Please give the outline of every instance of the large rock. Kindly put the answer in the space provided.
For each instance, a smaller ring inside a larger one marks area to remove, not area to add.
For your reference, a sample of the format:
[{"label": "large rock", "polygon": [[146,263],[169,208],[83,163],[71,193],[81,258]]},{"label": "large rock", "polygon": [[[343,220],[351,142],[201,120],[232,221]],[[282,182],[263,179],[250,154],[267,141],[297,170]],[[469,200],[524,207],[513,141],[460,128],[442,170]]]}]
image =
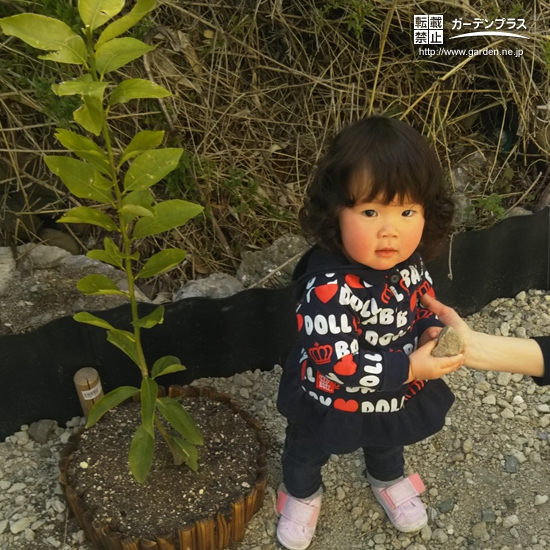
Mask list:
[{"label": "large rock", "polygon": [[253,252],[247,251],[242,254],[242,262],[237,271],[236,277],[246,288],[258,282],[275,271],[275,275],[284,282],[290,282],[291,275],[294,268],[299,259],[299,255],[307,250],[308,245],[303,237],[291,234],[287,234],[277,240],[269,247],[264,250]]},{"label": "large rock", "polygon": [[[76,287],[78,280],[89,274],[102,274],[114,280],[121,289],[127,289],[126,274],[112,266],[83,256],[73,256],[67,251],[54,246],[38,245],[31,243],[16,247],[14,259],[12,248],[0,248],[0,335],[27,332],[45,324],[59,317],[70,316],[81,310],[94,311],[110,309],[129,302],[125,297],[117,295],[93,296],[84,296]],[[139,301],[149,301],[138,289],[137,296]]]},{"label": "large rock", "polygon": [[205,278],[190,281],[185,284],[177,291],[173,294],[173,302],[187,298],[198,297],[221,298],[227,297],[235,294],[243,290],[242,284],[235,278],[223,273],[215,273]]}]

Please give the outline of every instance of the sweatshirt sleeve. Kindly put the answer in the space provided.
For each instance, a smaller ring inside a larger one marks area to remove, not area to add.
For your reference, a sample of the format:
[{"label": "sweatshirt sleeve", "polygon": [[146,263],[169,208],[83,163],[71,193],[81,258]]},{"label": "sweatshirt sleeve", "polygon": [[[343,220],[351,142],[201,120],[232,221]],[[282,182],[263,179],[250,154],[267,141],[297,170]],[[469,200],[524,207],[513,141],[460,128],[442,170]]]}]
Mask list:
[{"label": "sweatshirt sleeve", "polygon": [[297,309],[297,317],[299,332],[299,340],[310,361],[320,373],[332,380],[349,387],[363,387],[381,391],[393,391],[401,388],[409,377],[409,359],[406,353],[399,351],[387,351],[367,349],[362,345],[364,338],[358,311],[368,298],[368,291],[363,288],[360,292],[360,297],[339,277],[325,284],[317,284],[311,283]]}]

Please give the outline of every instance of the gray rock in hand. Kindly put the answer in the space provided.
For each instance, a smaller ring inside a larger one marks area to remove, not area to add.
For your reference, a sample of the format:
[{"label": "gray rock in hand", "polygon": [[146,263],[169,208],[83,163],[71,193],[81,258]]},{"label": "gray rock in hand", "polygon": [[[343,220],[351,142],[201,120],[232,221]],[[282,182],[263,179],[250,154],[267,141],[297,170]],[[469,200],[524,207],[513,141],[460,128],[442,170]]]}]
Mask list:
[{"label": "gray rock in hand", "polygon": [[460,335],[450,326],[446,326],[439,334],[437,343],[434,349],[432,350],[431,355],[437,357],[449,357],[461,353],[464,347],[464,342]]}]

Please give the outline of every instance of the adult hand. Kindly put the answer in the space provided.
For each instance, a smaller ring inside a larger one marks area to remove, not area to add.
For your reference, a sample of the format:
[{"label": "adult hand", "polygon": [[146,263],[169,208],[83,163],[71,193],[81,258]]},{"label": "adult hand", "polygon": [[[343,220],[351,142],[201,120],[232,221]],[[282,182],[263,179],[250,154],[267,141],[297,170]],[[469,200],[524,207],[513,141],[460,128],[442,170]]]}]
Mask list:
[{"label": "adult hand", "polygon": [[[445,325],[449,325],[459,333],[463,340],[465,349],[467,349],[473,332],[469,327],[456,312],[455,310],[450,307],[446,306],[433,297],[425,293],[420,299],[423,306],[433,312]],[[431,327],[424,332],[429,334],[431,338],[435,338],[441,329],[435,327]]]},{"label": "adult hand", "polygon": [[409,378],[406,382],[410,382],[415,379],[426,380],[436,379],[456,370],[464,364],[464,355],[460,354],[450,357],[435,357],[430,354],[437,342],[433,340],[418,348],[409,357],[410,363]]}]

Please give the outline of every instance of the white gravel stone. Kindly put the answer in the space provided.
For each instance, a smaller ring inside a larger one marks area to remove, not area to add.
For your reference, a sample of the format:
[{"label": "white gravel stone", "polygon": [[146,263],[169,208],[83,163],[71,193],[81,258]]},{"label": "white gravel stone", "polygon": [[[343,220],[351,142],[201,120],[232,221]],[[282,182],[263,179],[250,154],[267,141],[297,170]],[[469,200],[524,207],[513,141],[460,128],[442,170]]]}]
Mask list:
[{"label": "white gravel stone", "polygon": [[548,500],[549,499],[548,495],[536,495],[535,498],[534,503],[537,507],[538,506],[545,504]]},{"label": "white gravel stone", "polygon": [[503,521],[502,526],[507,529],[509,529],[514,526],[519,524],[519,518],[514,514],[515,515],[510,515],[504,518],[503,517]]},{"label": "white gravel stone", "polygon": [[26,517],[25,517],[13,522],[10,522],[10,530],[13,534],[17,534],[24,531],[26,529],[30,526],[32,522],[30,518]]},{"label": "white gravel stone", "polygon": [[511,419],[515,416],[511,409],[506,408],[502,410],[501,415],[503,418],[507,419]]},{"label": "white gravel stone", "polygon": [[508,386],[511,380],[512,374],[507,372],[499,372],[497,376],[497,381],[496,379],[497,384],[501,386]]}]

